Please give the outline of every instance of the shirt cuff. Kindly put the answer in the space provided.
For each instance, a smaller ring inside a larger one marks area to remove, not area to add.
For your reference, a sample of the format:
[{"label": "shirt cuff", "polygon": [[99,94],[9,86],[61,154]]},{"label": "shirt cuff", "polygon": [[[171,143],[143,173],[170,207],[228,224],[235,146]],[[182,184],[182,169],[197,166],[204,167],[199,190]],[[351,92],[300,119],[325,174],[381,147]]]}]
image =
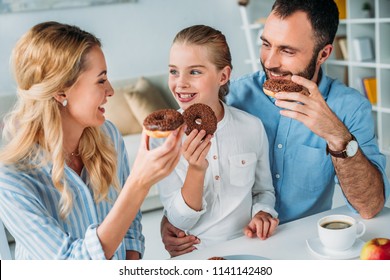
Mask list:
[{"label": "shirt cuff", "polygon": [[180,192],[169,209],[167,209],[167,217],[170,222],[176,227],[182,230],[186,231],[192,228],[202,215],[206,212],[207,206],[205,199],[202,199],[202,210],[197,211],[189,207],[184,200]]},{"label": "shirt cuff", "polygon": [[98,224],[91,224],[87,229],[85,236],[85,245],[88,252],[92,260],[106,260],[106,258],[101,244],[97,234],[97,230]]},{"label": "shirt cuff", "polygon": [[144,254],[145,248],[144,243],[139,240],[135,239],[133,239],[125,238],[124,240],[126,251],[136,251],[140,254],[140,258],[142,259]]},{"label": "shirt cuff", "polygon": [[254,217],[258,212],[262,211],[270,214],[273,218],[277,218],[278,216],[278,214],[274,208],[265,205],[259,204],[257,204],[252,207],[252,217]]},{"label": "shirt cuff", "polygon": [[203,214],[206,210],[207,204],[206,200],[203,198],[202,199],[202,209],[199,211],[197,211],[188,206],[180,192],[180,198],[176,200],[175,206],[178,212],[178,215],[181,216],[189,218],[196,217]]}]

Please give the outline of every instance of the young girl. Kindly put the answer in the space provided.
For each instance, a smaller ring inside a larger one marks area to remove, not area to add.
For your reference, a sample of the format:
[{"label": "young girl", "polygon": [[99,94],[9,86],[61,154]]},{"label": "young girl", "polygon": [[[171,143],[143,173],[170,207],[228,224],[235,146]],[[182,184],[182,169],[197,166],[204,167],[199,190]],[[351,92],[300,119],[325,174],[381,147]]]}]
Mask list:
[{"label": "young girl", "polygon": [[179,159],[183,132],[178,130],[171,134],[162,146],[152,151],[147,150],[148,137],[144,134],[133,169],[130,175],[127,156],[122,137],[116,127],[104,118],[104,105],[114,93],[107,76],[107,68],[100,41],[93,35],[74,26],[53,22],[44,22],[33,27],[19,40],[13,52],[12,59],[18,90],[18,101],[16,107],[7,117],[4,130],[6,145],[0,152],[0,217],[16,241],[15,259],[140,259],[144,251],[144,237],[141,231],[141,215],[139,208],[152,185],[172,171]]},{"label": "young girl", "polygon": [[[197,236],[200,240],[198,247],[206,246],[242,235],[243,231],[248,237],[257,236],[262,239],[269,237],[278,225],[277,213],[274,209],[275,198],[269,163],[268,142],[263,125],[256,117],[222,103],[227,92],[232,68],[230,51],[224,35],[219,31],[205,25],[195,25],[180,31],[176,36],[170,51],[169,72],[169,88],[183,111],[194,103],[203,103],[211,107],[217,116],[218,123],[215,135],[205,135],[205,131],[194,130],[183,140],[182,156],[173,173],[158,184],[161,199],[169,222],[189,234]],[[158,139],[152,144],[157,147]]]}]

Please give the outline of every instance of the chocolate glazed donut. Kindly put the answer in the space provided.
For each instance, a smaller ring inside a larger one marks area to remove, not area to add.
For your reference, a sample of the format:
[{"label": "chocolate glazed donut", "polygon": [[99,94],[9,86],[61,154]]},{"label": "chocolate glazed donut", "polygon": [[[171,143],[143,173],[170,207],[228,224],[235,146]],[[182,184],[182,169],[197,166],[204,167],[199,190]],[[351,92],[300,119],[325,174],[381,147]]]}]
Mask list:
[{"label": "chocolate glazed donut", "polygon": [[264,93],[270,96],[274,97],[277,92],[299,92],[305,95],[309,95],[309,93],[306,88],[302,86],[297,84],[290,80],[278,79],[268,79],[264,82],[263,87],[263,89]]},{"label": "chocolate glazed donut", "polygon": [[160,138],[167,137],[171,131],[176,129],[183,124],[184,120],[182,114],[176,110],[172,109],[161,109],[163,110],[158,110],[148,115],[144,120],[143,125],[148,135],[155,138]]},{"label": "chocolate glazed donut", "polygon": [[188,107],[183,113],[184,122],[188,126],[185,132],[188,136],[192,130],[197,129],[198,131],[202,130],[206,130],[206,134],[214,134],[217,128],[217,118],[213,110],[207,105],[199,103],[197,103]]}]

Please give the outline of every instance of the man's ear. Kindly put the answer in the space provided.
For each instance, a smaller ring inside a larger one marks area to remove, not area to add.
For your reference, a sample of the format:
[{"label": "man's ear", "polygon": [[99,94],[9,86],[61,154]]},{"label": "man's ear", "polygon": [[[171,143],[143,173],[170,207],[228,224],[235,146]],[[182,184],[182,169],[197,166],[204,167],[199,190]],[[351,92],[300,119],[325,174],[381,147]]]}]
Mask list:
[{"label": "man's ear", "polygon": [[321,49],[318,55],[317,59],[317,63],[318,65],[322,65],[329,57],[333,49],[333,46],[331,44],[327,44],[323,49]]}]

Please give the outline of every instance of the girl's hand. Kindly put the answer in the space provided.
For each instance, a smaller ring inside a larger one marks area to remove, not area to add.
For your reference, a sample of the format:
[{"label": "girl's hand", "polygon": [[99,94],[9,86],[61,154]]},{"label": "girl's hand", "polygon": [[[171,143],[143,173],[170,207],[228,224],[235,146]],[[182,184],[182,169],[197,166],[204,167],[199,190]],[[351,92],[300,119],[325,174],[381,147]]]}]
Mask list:
[{"label": "girl's hand", "polygon": [[208,168],[208,162],[206,158],[211,146],[211,141],[212,135],[207,135],[206,137],[206,133],[203,129],[199,132],[195,129],[190,133],[186,139],[183,144],[182,151],[184,157],[188,162],[190,166],[193,170],[204,171]]},{"label": "girl's hand", "polygon": [[279,223],[279,221],[277,218],[273,218],[270,214],[262,211],[260,211],[254,216],[250,222],[244,229],[244,234],[249,237],[251,238],[255,236],[256,236],[261,239],[264,240],[271,236],[274,232]]}]

